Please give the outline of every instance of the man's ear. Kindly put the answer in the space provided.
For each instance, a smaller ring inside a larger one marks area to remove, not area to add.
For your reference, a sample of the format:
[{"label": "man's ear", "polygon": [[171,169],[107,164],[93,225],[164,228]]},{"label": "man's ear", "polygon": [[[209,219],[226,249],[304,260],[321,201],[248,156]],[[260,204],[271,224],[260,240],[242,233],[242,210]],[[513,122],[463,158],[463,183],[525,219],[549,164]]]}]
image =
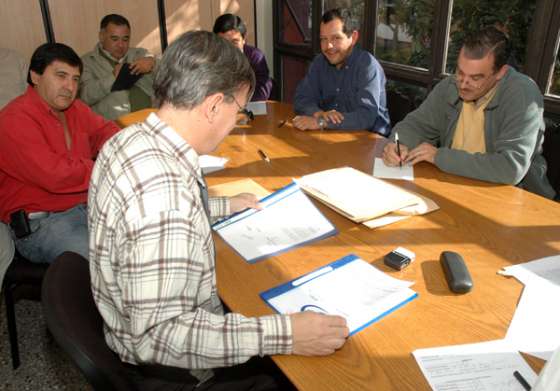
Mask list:
[{"label": "man's ear", "polygon": [[211,122],[215,116],[219,111],[221,107],[222,101],[223,103],[224,97],[223,93],[216,93],[207,97],[206,97],[202,104],[203,112],[206,118]]},{"label": "man's ear", "polygon": [[356,30],[354,30],[351,35],[352,41],[352,42],[354,45],[358,42],[359,36],[359,32]]},{"label": "man's ear", "polygon": [[508,68],[509,70],[509,65],[505,64],[506,65],[503,65],[497,73],[496,78],[496,80],[501,80],[501,78],[503,78],[507,72]]},{"label": "man's ear", "polygon": [[39,74],[32,70],[30,70],[30,77],[33,85],[36,86],[38,83],[41,76]]}]

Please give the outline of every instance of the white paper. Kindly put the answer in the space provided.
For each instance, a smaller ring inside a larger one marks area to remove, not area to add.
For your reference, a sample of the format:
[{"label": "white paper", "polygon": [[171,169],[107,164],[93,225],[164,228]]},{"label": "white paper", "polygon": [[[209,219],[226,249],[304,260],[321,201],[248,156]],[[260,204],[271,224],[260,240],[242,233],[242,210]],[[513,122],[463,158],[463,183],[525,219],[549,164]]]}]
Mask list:
[{"label": "white paper", "polygon": [[499,273],[506,276],[512,276],[514,277],[527,286],[528,285],[535,284],[540,285],[545,281],[560,287],[560,255],[556,255],[521,264],[506,267],[501,271]]},{"label": "white paper", "polygon": [[250,102],[246,105],[246,109],[250,111],[255,115],[266,115],[267,113],[267,106],[266,101],[253,101],[255,102]]},{"label": "white paper", "polygon": [[287,314],[298,312],[304,310],[311,310],[341,316],[345,318],[351,334],[372,320],[384,314],[415,295],[409,287],[414,283],[393,278],[361,259],[357,259],[333,270],[330,266],[319,270],[305,277],[306,281],[297,280],[293,282],[294,288],[269,300],[270,304],[280,313]]},{"label": "white paper", "polygon": [[509,327],[505,338],[520,351],[525,352],[543,359],[548,360],[554,351],[560,344],[560,312],[558,303],[560,299],[560,287],[550,283],[526,285],[524,289],[513,318]]},{"label": "white paper", "polygon": [[348,215],[352,220],[361,222],[420,202],[419,197],[392,184],[349,167],[340,168],[327,170],[304,176],[298,180],[302,188],[326,203],[339,209]]},{"label": "white paper", "polygon": [[201,168],[203,174],[209,174],[209,173],[224,169],[225,165],[229,159],[210,155],[200,155],[199,158],[199,164]]},{"label": "white paper", "polygon": [[285,250],[297,245],[316,239],[335,231],[335,227],[331,224],[313,204],[296,184],[289,188],[275,194],[261,202],[262,210],[248,210],[214,226],[215,231],[246,260],[251,261]]},{"label": "white paper", "polygon": [[414,180],[413,166],[405,164],[400,167],[399,166],[393,167],[387,166],[381,158],[375,158],[374,163],[373,172],[373,176],[379,178],[396,179],[400,179],[412,181]]},{"label": "white paper", "polygon": [[416,350],[413,354],[429,384],[436,391],[525,391],[523,387],[513,375],[516,370],[532,385],[536,380],[536,375],[518,352],[504,340],[493,341],[473,344],[450,346]]},{"label": "white paper", "polygon": [[560,390],[560,346],[553,354],[546,364],[544,368],[543,368],[533,389],[533,391],[541,391]]}]

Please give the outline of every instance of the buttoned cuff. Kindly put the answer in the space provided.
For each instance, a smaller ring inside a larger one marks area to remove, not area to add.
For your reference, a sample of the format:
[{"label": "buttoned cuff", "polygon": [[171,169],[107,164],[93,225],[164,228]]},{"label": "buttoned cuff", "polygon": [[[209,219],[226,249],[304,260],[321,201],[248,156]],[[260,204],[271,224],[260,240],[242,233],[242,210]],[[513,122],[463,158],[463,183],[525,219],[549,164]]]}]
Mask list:
[{"label": "buttoned cuff", "polygon": [[291,322],[289,315],[270,315],[257,318],[261,329],[262,340],[260,352],[260,356],[279,354],[291,354],[293,350],[293,342]]}]

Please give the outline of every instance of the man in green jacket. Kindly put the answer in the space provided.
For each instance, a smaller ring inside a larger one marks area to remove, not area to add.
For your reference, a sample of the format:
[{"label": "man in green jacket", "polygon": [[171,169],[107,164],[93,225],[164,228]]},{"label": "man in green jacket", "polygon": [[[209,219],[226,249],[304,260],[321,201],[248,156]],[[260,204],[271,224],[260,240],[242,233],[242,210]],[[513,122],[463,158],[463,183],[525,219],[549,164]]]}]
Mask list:
[{"label": "man in green jacket", "polygon": [[410,164],[426,161],[449,173],[491,182],[516,185],[551,199],[555,194],[546,177],[546,163],[541,153],[544,132],[543,109],[543,98],[536,84],[528,77],[518,72],[506,64],[509,54],[509,45],[504,34],[493,27],[488,27],[466,38],[460,51],[455,74],[439,82],[418,109],[409,114],[393,128],[392,140],[398,135],[400,146],[400,156],[394,141],[384,147],[383,158],[387,165]]},{"label": "man in green jacket", "polygon": [[[152,106],[153,88],[153,72],[156,60],[143,48],[129,48],[130,32],[130,25],[127,19],[120,15],[110,14],[103,18],[100,25],[99,42],[93,50],[82,57],[84,68],[80,85],[80,98],[90,106],[94,111],[108,119],[113,120],[125,114]],[[123,66],[129,67],[130,75],[138,75],[139,79],[129,78],[130,85],[115,89],[113,85]]]}]

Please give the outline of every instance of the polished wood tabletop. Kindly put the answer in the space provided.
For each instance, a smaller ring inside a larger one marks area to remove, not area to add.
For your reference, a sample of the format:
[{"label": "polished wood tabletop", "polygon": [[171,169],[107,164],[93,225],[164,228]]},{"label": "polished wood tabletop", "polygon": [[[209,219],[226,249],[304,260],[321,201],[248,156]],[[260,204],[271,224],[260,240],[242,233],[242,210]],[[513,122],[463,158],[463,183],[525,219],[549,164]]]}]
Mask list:
[{"label": "polished wood tabletop", "polygon": [[[249,316],[268,314],[273,311],[259,298],[259,293],[349,254],[354,253],[393,276],[415,282],[412,288],[419,294],[418,298],[351,337],[339,352],[325,357],[277,356],[272,358],[299,390],[428,390],[429,386],[411,354],[414,349],[501,339],[506,333],[522,290],[520,282],[495,274],[502,267],[560,253],[560,204],[512,186],[496,185],[443,173],[433,165],[421,163],[414,167],[414,182],[395,180],[390,182],[431,198],[441,207],[437,211],[373,230],[350,221],[318,202],[313,201],[339,230],[337,235],[249,265],[216,235],[218,286],[221,297],[231,309]],[[209,175],[207,179],[210,185],[249,177],[270,190],[275,190],[289,183],[292,178],[333,167],[350,166],[371,174],[374,158],[382,149],[383,139],[369,132],[299,131],[287,123],[280,127],[281,121],[292,119],[291,105],[269,102],[267,116],[258,116],[249,125],[236,128],[224,141],[214,154],[229,158],[226,169]],[[438,259],[443,250],[457,251],[465,259],[474,282],[473,291],[463,295],[453,294],[448,288]],[[416,253],[416,260],[402,272],[391,270],[383,264],[383,255],[401,245]],[[270,163],[264,161],[258,153],[259,148],[269,156]],[[376,194],[370,202],[380,202],[385,194]],[[542,363],[535,360],[537,371]]]}]

